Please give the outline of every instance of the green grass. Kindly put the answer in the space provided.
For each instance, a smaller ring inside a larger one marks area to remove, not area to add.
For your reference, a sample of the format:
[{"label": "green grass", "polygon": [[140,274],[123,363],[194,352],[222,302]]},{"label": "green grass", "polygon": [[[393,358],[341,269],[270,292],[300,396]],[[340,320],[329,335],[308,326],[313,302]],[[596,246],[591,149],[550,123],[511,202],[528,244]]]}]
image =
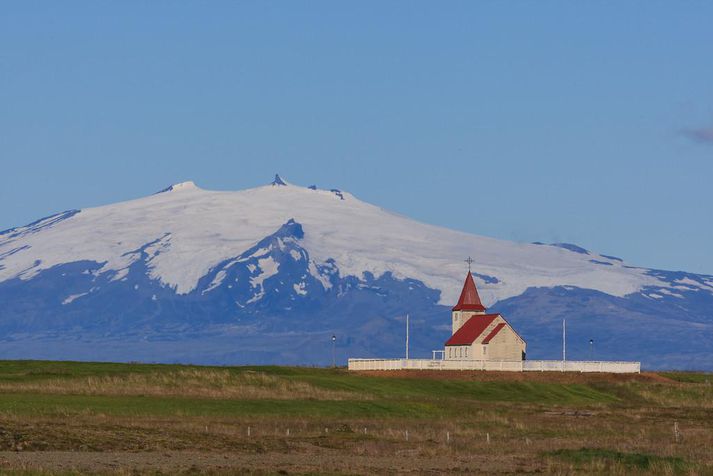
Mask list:
[{"label": "green grass", "polygon": [[103,414],[117,416],[244,416],[294,416],[317,417],[355,417],[378,418],[390,417],[427,418],[454,413],[446,407],[434,405],[424,402],[326,400],[244,400],[202,399],[198,398],[84,395],[28,394],[0,394],[0,414],[5,413],[17,415],[48,415]]},{"label": "green grass", "polygon": [[302,379],[316,386],[327,389],[366,393],[382,398],[394,399],[423,398],[445,399],[454,398],[487,401],[534,403],[569,405],[567,404],[606,403],[616,402],[618,398],[614,395],[587,385],[528,382],[484,382],[470,381],[367,377],[345,374],[345,373],[326,375],[320,372],[301,376]]},{"label": "green grass", "polygon": [[713,373],[693,372],[661,372],[660,375],[675,381],[686,383],[692,383],[713,384]]},{"label": "green grass", "polygon": [[471,381],[368,377],[349,373],[342,369],[325,369],[266,366],[268,367],[235,367],[238,371],[252,370],[301,380],[325,389],[362,393],[366,393],[381,398],[393,399],[404,398],[424,398],[445,399],[452,398],[488,401],[534,403],[567,405],[581,404],[613,403],[620,400],[614,393],[588,385],[528,382],[485,382]]},{"label": "green grass", "polygon": [[[33,382],[124,376],[132,374],[151,375],[175,372],[182,369],[219,369],[236,374],[258,372],[275,378],[307,384],[319,389],[346,392],[347,397],[341,400],[321,399],[226,399],[166,396],[77,395],[36,392],[8,391],[0,396],[0,413],[21,414],[73,414],[78,412],[117,415],[147,414],[164,415],[263,415],[345,416],[372,418],[389,416],[419,418],[452,415],[473,410],[475,402],[488,402],[514,404],[530,404],[546,406],[625,406],[648,401],[643,392],[649,384],[568,383],[521,381],[478,381],[372,377],[354,374],[342,369],[266,366],[224,367],[208,367],[173,365],[38,361],[0,361],[0,383],[11,385]],[[706,400],[705,387],[687,389],[665,388],[655,390],[665,401],[656,399],[660,403],[688,400],[695,402]],[[705,383],[710,374],[676,372],[663,374],[683,382]]]},{"label": "green grass", "polygon": [[597,462],[606,464],[622,466],[630,469],[645,470],[649,470],[657,466],[667,466],[676,472],[681,472],[686,470],[688,466],[682,458],[676,457],[664,457],[640,453],[625,453],[606,449],[590,448],[584,448],[578,449],[561,449],[546,453],[547,456],[552,456],[573,463],[581,468],[586,465],[590,465]]},{"label": "green grass", "polygon": [[387,417],[426,418],[455,415],[475,409],[474,402],[500,402],[551,405],[600,405],[618,402],[619,398],[613,393],[589,385],[530,382],[491,382],[369,377],[352,374],[343,369],[329,369],[267,366],[263,367],[195,367],[174,365],[28,361],[1,361],[0,366],[0,383],[17,384],[47,380],[75,379],[136,374],[157,374],[189,368],[218,368],[232,372],[259,372],[283,379],[299,381],[322,389],[352,393],[355,398],[342,400],[276,399],[222,399],[161,396],[78,395],[35,392],[8,392],[0,395],[0,413],[23,415],[58,415],[83,413],[115,415],[264,416],[305,416],[382,418]]}]

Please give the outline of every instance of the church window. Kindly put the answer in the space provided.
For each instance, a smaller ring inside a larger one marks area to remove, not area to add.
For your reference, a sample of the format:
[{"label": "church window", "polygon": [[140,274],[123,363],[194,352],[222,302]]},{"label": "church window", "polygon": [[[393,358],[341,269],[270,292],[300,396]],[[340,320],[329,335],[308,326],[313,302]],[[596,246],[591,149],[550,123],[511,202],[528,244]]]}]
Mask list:
[{"label": "church window", "polygon": [[468,349],[466,346],[465,351],[465,356],[467,359],[468,355]]},{"label": "church window", "polygon": [[487,354],[487,345],[484,345],[483,348],[483,353],[484,355]]}]

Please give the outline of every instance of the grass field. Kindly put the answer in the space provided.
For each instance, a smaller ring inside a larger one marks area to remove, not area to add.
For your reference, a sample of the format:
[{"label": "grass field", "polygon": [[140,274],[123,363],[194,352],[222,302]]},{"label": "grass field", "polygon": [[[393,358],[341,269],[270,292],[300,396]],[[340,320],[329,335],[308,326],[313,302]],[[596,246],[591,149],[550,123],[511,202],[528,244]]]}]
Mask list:
[{"label": "grass field", "polygon": [[599,374],[456,372],[406,372],[355,374],[339,369],[272,367],[206,367],[165,365],[22,361],[0,361],[0,474],[386,474],[491,473],[540,472],[555,474],[713,474],[713,375],[700,373],[668,373],[619,376]]}]

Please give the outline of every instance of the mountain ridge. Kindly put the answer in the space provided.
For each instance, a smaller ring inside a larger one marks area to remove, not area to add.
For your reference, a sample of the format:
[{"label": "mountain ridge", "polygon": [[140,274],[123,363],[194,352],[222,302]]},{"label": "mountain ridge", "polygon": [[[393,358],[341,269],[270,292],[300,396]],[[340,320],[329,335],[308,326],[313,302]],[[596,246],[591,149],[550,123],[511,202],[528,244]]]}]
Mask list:
[{"label": "mountain ridge", "polygon": [[[214,363],[234,362],[324,363],[313,348],[301,349],[296,341],[323,338],[332,331],[351,338],[342,345],[354,356],[386,356],[402,348],[400,316],[409,311],[424,334],[414,339],[415,352],[427,353],[440,347],[447,336],[448,310],[458,297],[464,272],[463,257],[474,256],[473,273],[485,305],[507,311],[528,338],[535,357],[556,357],[556,320],[566,318],[596,338],[603,357],[643,359],[646,365],[666,365],[658,355],[682,365],[699,365],[712,355],[713,276],[632,267],[614,256],[599,254],[571,244],[513,243],[424,224],[361,201],[346,191],[294,186],[277,175],[272,184],[236,192],[214,192],[201,189],[192,182],[178,183],[150,196],[94,208],[63,212],[0,233],[0,296],[7,305],[0,311],[0,339],[19,344],[5,346],[6,355],[34,356],[33,352],[21,351],[19,342],[44,342],[45,348],[86,357],[77,346],[63,345],[78,336],[92,342],[115,340],[117,355],[148,355],[164,362],[168,355],[148,346],[143,352],[129,351],[128,336],[171,342],[198,340],[194,349],[205,348],[227,331],[242,350],[213,349],[209,354],[178,347],[168,354],[175,358]],[[666,346],[684,339],[694,343],[688,359],[669,355],[655,336],[644,335],[641,345],[622,347],[619,336],[604,336],[608,330],[635,338],[642,319],[675,327]],[[257,341],[268,347],[279,341],[274,332],[303,336],[295,341],[281,342],[282,352],[268,355],[252,346]]]}]

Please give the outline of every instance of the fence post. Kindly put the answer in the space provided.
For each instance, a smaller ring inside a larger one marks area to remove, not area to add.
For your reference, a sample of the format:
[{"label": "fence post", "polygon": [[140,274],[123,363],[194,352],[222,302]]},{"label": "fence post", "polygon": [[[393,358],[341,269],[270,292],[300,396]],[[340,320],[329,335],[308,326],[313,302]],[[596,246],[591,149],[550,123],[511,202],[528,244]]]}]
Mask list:
[{"label": "fence post", "polygon": [[679,427],[677,421],[674,421],[674,428],[673,426],[674,436],[675,441],[677,444],[680,440],[681,435],[679,429]]}]

